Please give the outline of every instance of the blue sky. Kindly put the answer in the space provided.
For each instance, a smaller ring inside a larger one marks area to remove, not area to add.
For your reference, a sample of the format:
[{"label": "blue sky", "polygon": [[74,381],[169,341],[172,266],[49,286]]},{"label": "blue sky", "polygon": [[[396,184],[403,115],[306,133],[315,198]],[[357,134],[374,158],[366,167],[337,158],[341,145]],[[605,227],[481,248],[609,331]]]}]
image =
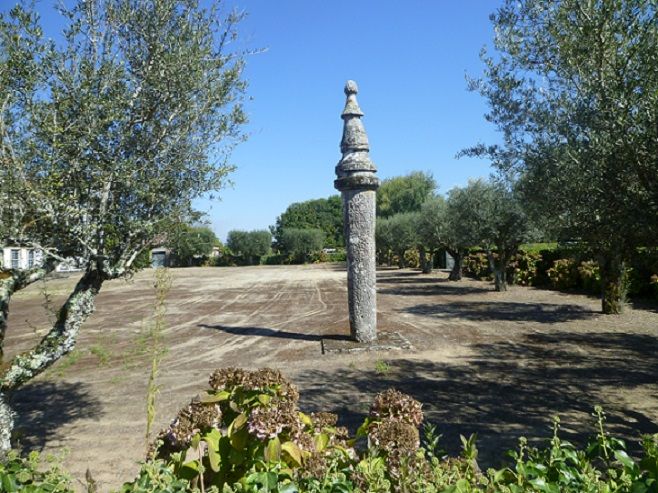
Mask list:
[{"label": "blue sky", "polygon": [[[491,173],[487,161],[464,158],[457,160],[454,155],[463,148],[481,142],[496,142],[495,130],[484,120],[485,104],[480,95],[467,91],[465,75],[477,76],[483,70],[478,51],[492,40],[493,31],[488,17],[499,1],[469,0],[458,1],[442,0],[226,0],[226,4],[245,10],[249,14],[240,27],[241,46],[265,51],[248,57],[245,75],[249,82],[247,112],[251,121],[246,129],[249,139],[235,149],[231,160],[238,168],[231,178],[235,187],[220,192],[221,201],[199,200],[196,205],[207,212],[213,228],[223,241],[229,229],[266,229],[291,203],[335,194],[333,187],[334,167],[340,158],[339,144],[342,130],[343,87],[346,79],[354,79],[359,84],[359,99],[371,145],[371,156],[382,179],[418,170],[431,171],[439,184],[439,193],[464,184],[470,179]],[[54,35],[58,24],[50,0],[37,2],[49,35]],[[14,0],[0,0],[4,11]]]}]

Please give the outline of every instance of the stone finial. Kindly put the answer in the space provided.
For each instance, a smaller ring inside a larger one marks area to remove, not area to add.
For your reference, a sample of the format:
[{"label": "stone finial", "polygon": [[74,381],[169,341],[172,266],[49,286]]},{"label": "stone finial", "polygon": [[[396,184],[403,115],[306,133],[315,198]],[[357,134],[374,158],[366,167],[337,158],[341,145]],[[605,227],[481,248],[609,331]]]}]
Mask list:
[{"label": "stone finial", "polygon": [[379,181],[374,175],[376,167],[369,157],[369,141],[363,123],[361,119],[364,115],[359,106],[356,96],[358,89],[357,83],[349,79],[345,85],[344,91],[346,96],[346,102],[341,117],[344,122],[343,134],[340,146],[343,156],[336,168],[337,179],[334,186],[339,190],[357,188],[374,189],[378,187]]},{"label": "stone finial", "polygon": [[[349,117],[362,117],[363,113],[360,108],[357,101],[356,96],[358,92],[358,88],[357,83],[351,80],[348,80],[345,85],[344,91],[347,98],[345,107],[341,115],[341,117],[345,120]],[[365,136],[365,129],[363,132]],[[366,144],[367,142],[367,136],[366,138]]]},{"label": "stone finial", "polygon": [[357,94],[358,92],[358,86],[356,82],[352,80],[348,80],[345,85],[344,90],[345,94],[348,96],[351,94]]}]

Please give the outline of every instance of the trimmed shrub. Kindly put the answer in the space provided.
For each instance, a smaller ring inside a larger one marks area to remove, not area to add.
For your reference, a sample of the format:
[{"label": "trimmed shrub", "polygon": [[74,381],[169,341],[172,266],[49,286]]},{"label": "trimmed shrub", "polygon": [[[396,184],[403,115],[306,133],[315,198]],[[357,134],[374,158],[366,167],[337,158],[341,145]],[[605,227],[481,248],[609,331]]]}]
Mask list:
[{"label": "trimmed shrub", "polygon": [[547,270],[547,275],[549,279],[551,288],[565,290],[576,288],[578,285],[578,271],[576,262],[572,259],[566,258],[553,261],[553,266]]},{"label": "trimmed shrub", "polygon": [[508,267],[508,279],[510,279],[512,284],[516,284],[520,285],[529,286],[535,285],[537,277],[537,266],[542,257],[539,253],[527,252],[519,252],[511,261]]},{"label": "trimmed shrub", "polygon": [[488,260],[486,254],[482,252],[471,253],[465,256],[463,263],[463,275],[477,279],[489,278],[490,272]]},{"label": "trimmed shrub", "polygon": [[404,252],[404,263],[407,268],[418,268],[420,265],[420,256],[418,250],[414,248],[415,249],[409,249]]},{"label": "trimmed shrub", "polygon": [[295,229],[291,228],[282,230],[281,237],[281,245],[284,252],[288,254],[293,261],[299,263],[305,263],[311,260],[312,255],[318,255],[322,250],[326,233],[318,229]]},{"label": "trimmed shrub", "polygon": [[597,262],[590,260],[581,262],[577,269],[581,285],[584,290],[589,293],[596,294],[600,293],[602,288],[601,281],[600,269]]}]

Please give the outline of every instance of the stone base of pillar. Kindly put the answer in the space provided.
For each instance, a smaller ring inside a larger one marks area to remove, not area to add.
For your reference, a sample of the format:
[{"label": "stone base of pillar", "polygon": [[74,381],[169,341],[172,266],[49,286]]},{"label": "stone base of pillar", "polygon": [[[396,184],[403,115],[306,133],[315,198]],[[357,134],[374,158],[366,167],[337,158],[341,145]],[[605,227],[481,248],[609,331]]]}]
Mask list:
[{"label": "stone base of pillar", "polygon": [[373,351],[409,350],[413,350],[413,347],[407,339],[398,332],[385,332],[379,331],[377,340],[367,343],[362,343],[346,338],[340,338],[328,336],[321,340],[322,350],[322,354],[349,353],[353,353]]}]

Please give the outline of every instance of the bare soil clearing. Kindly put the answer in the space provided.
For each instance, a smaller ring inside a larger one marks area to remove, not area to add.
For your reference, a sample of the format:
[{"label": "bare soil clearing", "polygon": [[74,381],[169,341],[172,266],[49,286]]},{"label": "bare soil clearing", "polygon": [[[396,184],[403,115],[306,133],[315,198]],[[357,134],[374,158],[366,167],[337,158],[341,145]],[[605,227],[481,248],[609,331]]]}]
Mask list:
[{"label": "bare soil clearing", "polygon": [[[399,331],[414,345],[414,351],[321,355],[320,340],[324,335],[348,335],[346,272],[340,265],[173,269],[174,284],[168,298],[166,342],[169,349],[161,365],[156,429],[166,425],[180,407],[205,387],[208,374],[218,366],[278,367],[300,387],[302,409],[336,411],[347,426],[355,427],[366,413],[375,393],[393,386],[423,402],[427,420],[439,425],[444,447],[454,454],[459,448],[459,434],[479,433],[481,463],[494,465],[502,450],[515,446],[518,436],[548,437],[552,415],[560,413],[566,436],[579,441],[593,431],[591,413],[595,404],[604,405],[612,432],[627,438],[633,449],[641,433],[658,433],[658,310],[629,308],[623,316],[600,316],[598,300],[584,296],[518,287],[504,293],[494,293],[489,283],[468,280],[449,282],[444,272],[425,275],[409,270],[382,270],[378,272],[379,330]],[[88,466],[104,492],[133,477],[144,454],[145,396],[150,364],[145,336],[154,305],[153,271],[143,271],[131,281],[109,281],[97,299],[97,310],[82,330],[76,352],[13,395],[23,447],[54,453],[65,451],[64,465],[82,479]],[[29,348],[42,335],[50,314],[44,307],[43,286],[36,285],[14,296],[6,344],[7,357]],[[45,287],[57,307],[76,278],[50,280]]]}]

